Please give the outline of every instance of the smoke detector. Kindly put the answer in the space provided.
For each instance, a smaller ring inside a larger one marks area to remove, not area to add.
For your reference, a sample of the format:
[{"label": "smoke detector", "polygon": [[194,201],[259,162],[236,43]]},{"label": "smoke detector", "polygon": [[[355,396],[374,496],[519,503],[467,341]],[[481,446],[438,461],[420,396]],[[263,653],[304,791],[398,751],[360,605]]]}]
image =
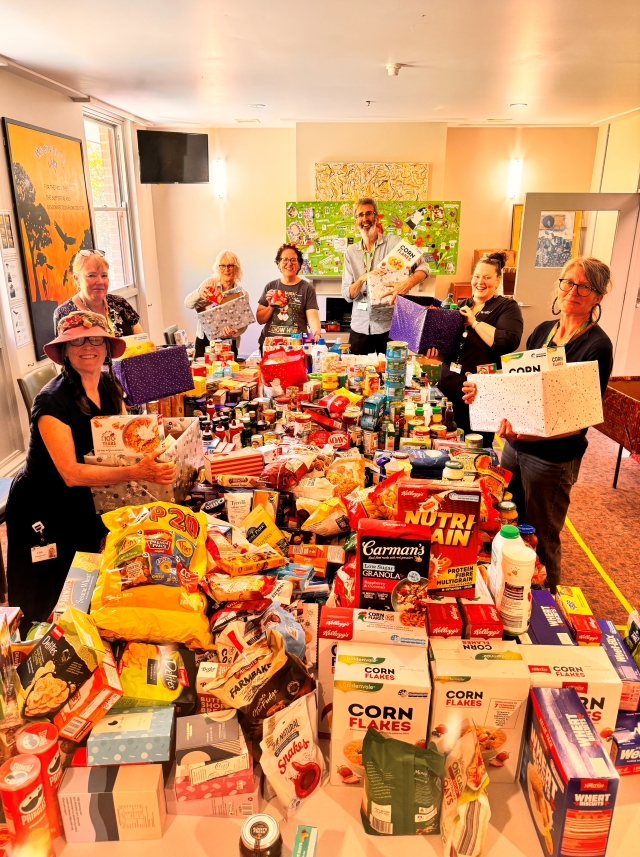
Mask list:
[{"label": "smoke detector", "polygon": [[386,68],[389,76],[398,76],[402,65],[397,63],[387,63]]}]

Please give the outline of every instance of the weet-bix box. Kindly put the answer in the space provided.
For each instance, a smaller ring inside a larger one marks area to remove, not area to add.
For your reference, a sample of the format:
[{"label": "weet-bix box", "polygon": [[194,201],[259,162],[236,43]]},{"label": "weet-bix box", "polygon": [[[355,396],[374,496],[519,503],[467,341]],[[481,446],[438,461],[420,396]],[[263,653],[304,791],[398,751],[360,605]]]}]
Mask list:
[{"label": "weet-bix box", "polygon": [[532,610],[528,632],[532,643],[542,645],[560,645],[573,646],[577,645],[569,627],[560,613],[553,595],[548,590],[532,590]]},{"label": "weet-bix box", "polygon": [[597,735],[574,688],[533,688],[531,692],[532,710],[528,723],[520,776],[520,780],[544,853],[554,857],[574,857],[581,855],[605,857],[619,782],[619,776]]},{"label": "weet-bix box", "polygon": [[622,681],[622,694],[620,704],[620,711],[634,712],[638,711],[640,700],[640,670],[634,662],[613,622],[609,620],[596,620],[602,632],[601,645],[607,654],[613,667]]},{"label": "weet-bix box", "polygon": [[610,757],[616,769],[621,776],[633,774],[640,774],[640,713],[631,713],[619,712],[616,724],[616,729],[612,735]]}]

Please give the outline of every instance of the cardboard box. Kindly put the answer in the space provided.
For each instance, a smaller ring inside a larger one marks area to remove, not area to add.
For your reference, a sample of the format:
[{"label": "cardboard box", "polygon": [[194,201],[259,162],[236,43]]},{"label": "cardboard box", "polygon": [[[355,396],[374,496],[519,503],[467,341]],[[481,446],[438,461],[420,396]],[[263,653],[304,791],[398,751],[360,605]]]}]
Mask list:
[{"label": "cardboard box", "polygon": [[79,742],[86,736],[93,727],[111,708],[122,697],[122,687],[110,646],[105,642],[106,654],[102,662],[90,678],[76,692],[52,720],[59,731],[60,737]]},{"label": "cardboard box", "polygon": [[291,854],[291,857],[315,857],[318,839],[318,828],[305,825],[298,825]]},{"label": "cardboard box", "polygon": [[501,357],[503,374],[522,373],[537,373],[561,368],[566,365],[565,346],[556,346],[527,351],[510,353]]},{"label": "cardboard box", "polygon": [[67,769],[58,792],[58,800],[63,821],[66,841],[70,843],[85,843],[103,841],[133,841],[161,839],[166,812],[162,766],[155,764],[145,765],[122,765],[116,769],[113,776],[105,776],[103,771],[87,767]]},{"label": "cardboard box", "polygon": [[156,414],[146,415],[123,415],[99,417],[92,417],[91,424],[94,454],[99,455],[119,455],[132,453],[136,454],[141,453],[145,455],[164,447],[165,434],[162,415]]},{"label": "cardboard box", "polygon": [[477,385],[478,393],[470,408],[470,422],[474,431],[496,431],[504,417],[510,421],[515,432],[545,437],[550,437],[579,430],[603,422],[602,402],[597,361],[571,363],[559,370],[528,374],[523,373],[503,374],[473,374],[467,379]]},{"label": "cardboard box", "polygon": [[619,782],[619,777],[593,728],[575,691],[571,688],[535,688],[531,689],[532,713],[528,727],[520,775],[520,783],[529,807],[544,854],[559,857],[578,854],[588,854],[592,857],[605,857]]},{"label": "cardboard box", "polygon": [[637,712],[640,706],[640,670],[634,662],[614,624],[611,620],[596,620],[602,633],[601,646],[607,654],[612,665],[622,682],[622,693],[620,704],[620,711]]},{"label": "cardboard box", "polygon": [[127,396],[127,404],[138,405],[190,391],[194,386],[188,357],[184,344],[159,348],[152,352],[125,358],[114,361],[113,370]]},{"label": "cardboard box", "polygon": [[553,595],[546,590],[532,590],[532,609],[528,633],[534,644],[545,645],[560,645],[573,646],[577,645],[569,627],[560,613]]},{"label": "cardboard box", "polygon": [[345,785],[346,769],[351,770],[349,785],[362,786],[362,742],[368,728],[374,728],[383,733],[411,744],[426,740],[431,688],[426,648],[419,646],[402,646],[384,647],[351,642],[338,642],[334,679],[333,722],[331,738],[331,770],[330,781],[332,785]]},{"label": "cardboard box", "polygon": [[176,797],[193,798],[193,792],[188,792],[186,786],[196,786],[222,777],[226,777],[248,769],[253,763],[243,734],[239,727],[236,711],[230,711],[224,714],[200,714],[176,719],[176,746],[175,750],[176,770]]},{"label": "cardboard box", "polygon": [[324,606],[321,611],[318,635],[318,734],[320,738],[330,739],[333,715],[334,675],[338,641],[347,641],[375,645],[380,647],[395,646],[407,646],[426,649],[427,639],[425,626],[408,626],[404,624],[400,613]]},{"label": "cardboard box", "polygon": [[622,690],[622,683],[604,650],[599,647],[579,647],[534,645],[521,647],[522,655],[530,673],[533,687],[574,687],[598,734],[606,741],[615,728]]},{"label": "cardboard box", "polygon": [[182,777],[176,776],[174,783],[174,790],[178,801],[186,800],[187,802],[210,799],[214,797],[225,797],[240,794],[251,794],[253,790],[253,763],[250,745],[246,745],[248,750],[249,764],[246,769],[236,771],[208,780],[192,784],[189,776]]},{"label": "cardboard box", "polygon": [[616,729],[611,737],[610,758],[619,775],[624,776],[635,774],[640,774],[640,715],[629,715],[618,718]]},{"label": "cardboard box", "polygon": [[111,711],[109,715],[96,723],[89,736],[87,747],[87,766],[124,765],[134,763],[166,762],[170,760],[171,756],[175,715],[173,705],[160,708],[142,708]]},{"label": "cardboard box", "polygon": [[430,661],[433,683],[433,698],[428,741],[434,741],[440,752],[448,753],[464,731],[475,726],[484,762],[493,782],[514,782],[517,776],[531,680],[522,652],[530,647],[519,646],[513,642],[494,640],[464,640],[431,638],[430,643]]},{"label": "cardboard box", "polygon": [[216,306],[212,306],[198,314],[198,318],[207,337],[211,340],[224,338],[223,333],[225,327],[231,327],[237,330],[245,327],[255,322],[255,317],[251,309],[248,297],[244,290],[239,290],[243,293],[231,300]]},{"label": "cardboard box", "polygon": [[106,648],[91,617],[69,606],[59,619],[37,643],[29,654],[16,670],[16,691],[22,715],[27,718],[50,717],[56,714],[69,700],[77,690],[83,686],[106,656]]},{"label": "cardboard box", "polygon": [[385,297],[381,296],[393,285],[406,279],[409,275],[411,268],[423,260],[423,250],[403,240],[379,263],[376,270],[380,269],[380,273],[370,272],[367,277],[367,287],[372,306],[390,305],[391,294]]},{"label": "cardboard box", "polygon": [[461,638],[463,630],[463,620],[456,599],[452,597],[441,596],[429,597],[426,604],[427,613],[427,624],[429,637],[453,638]]},{"label": "cardboard box", "polygon": [[255,814],[261,812],[263,805],[260,786],[260,775],[258,771],[253,771],[253,782],[251,790],[242,793],[223,795],[213,794],[210,798],[195,799],[177,798],[175,790],[175,768],[173,768],[165,785],[165,795],[168,815],[184,815],[200,817],[231,818],[245,818]]},{"label": "cardboard box", "polygon": [[579,587],[571,586],[558,586],[555,597],[557,606],[571,630],[576,641],[579,646],[599,646],[601,638],[601,631],[596,621],[584,595]]},{"label": "cardboard box", "polygon": [[494,605],[474,603],[460,599],[463,623],[463,636],[467,639],[479,638],[484,639],[502,639],[503,631],[503,624],[499,613]]},{"label": "cardboard box", "polygon": [[393,339],[407,342],[410,350],[417,354],[424,354],[429,348],[435,348],[444,359],[454,360],[457,356],[464,327],[464,320],[457,310],[442,309],[432,306],[423,306],[407,297],[399,296],[396,300],[389,336]]},{"label": "cardboard box", "polygon": [[96,553],[76,552],[58,600],[53,612],[53,621],[57,621],[67,607],[71,606],[84,613],[89,613],[91,600],[99,572],[103,554]]},{"label": "cardboard box", "polygon": [[221,474],[248,475],[259,476],[264,468],[264,462],[262,452],[258,449],[242,449],[226,454],[207,453],[204,457],[205,475],[208,482],[213,483],[214,477]]}]

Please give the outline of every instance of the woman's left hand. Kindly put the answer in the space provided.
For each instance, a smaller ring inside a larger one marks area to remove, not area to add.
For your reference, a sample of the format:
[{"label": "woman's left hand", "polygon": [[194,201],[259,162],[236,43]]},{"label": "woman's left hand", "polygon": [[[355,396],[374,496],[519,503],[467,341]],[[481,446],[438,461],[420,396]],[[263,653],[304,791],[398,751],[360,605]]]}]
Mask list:
[{"label": "woman's left hand", "polygon": [[464,321],[466,325],[471,325],[476,321],[475,316],[471,307],[467,306],[464,306],[459,309],[459,313],[463,316]]},{"label": "woman's left hand", "polygon": [[518,434],[514,430],[510,422],[506,419],[502,419],[499,427],[497,433],[498,436],[504,439],[511,441],[517,440]]},{"label": "woman's left hand", "polygon": [[223,326],[223,336],[226,338],[235,338],[237,335],[237,329],[227,326]]}]

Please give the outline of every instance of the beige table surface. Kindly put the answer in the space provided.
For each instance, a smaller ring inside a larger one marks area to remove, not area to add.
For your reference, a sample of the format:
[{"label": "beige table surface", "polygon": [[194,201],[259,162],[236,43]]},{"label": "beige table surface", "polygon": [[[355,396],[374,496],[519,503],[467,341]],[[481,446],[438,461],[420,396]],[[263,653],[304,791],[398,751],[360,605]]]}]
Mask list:
[{"label": "beige table surface", "polygon": [[[373,837],[364,833],[359,816],[360,790],[327,786],[306,804],[292,820],[281,825],[285,857],[290,856],[297,823],[319,827],[318,857],[429,857],[443,854],[440,836],[418,837]],[[241,821],[168,815],[163,840],[124,843],[119,842],[67,845],[61,839],[57,841],[56,853],[68,857],[161,857],[168,854],[177,857],[200,857],[206,855],[236,857]],[[525,799],[518,785],[493,785],[488,788],[492,815],[483,857],[544,857]],[[621,778],[607,857],[629,857],[640,854],[640,776]],[[280,821],[281,815],[274,800],[264,809]]]}]

